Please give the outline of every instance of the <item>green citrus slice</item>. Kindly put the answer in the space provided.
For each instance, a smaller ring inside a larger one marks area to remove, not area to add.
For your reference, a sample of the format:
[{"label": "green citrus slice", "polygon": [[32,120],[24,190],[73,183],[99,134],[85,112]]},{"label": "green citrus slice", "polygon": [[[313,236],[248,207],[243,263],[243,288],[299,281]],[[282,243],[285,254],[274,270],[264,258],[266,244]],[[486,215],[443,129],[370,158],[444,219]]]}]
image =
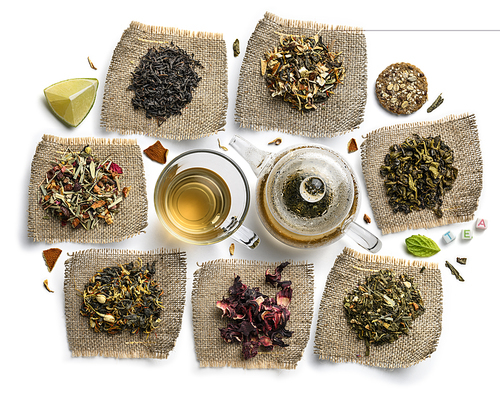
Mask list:
[{"label": "green citrus slice", "polygon": [[53,112],[62,120],[71,126],[76,127],[84,120],[94,105],[98,87],[98,80],[94,78],[75,78],[61,81],[50,86],[44,90],[44,94],[49,105]]}]

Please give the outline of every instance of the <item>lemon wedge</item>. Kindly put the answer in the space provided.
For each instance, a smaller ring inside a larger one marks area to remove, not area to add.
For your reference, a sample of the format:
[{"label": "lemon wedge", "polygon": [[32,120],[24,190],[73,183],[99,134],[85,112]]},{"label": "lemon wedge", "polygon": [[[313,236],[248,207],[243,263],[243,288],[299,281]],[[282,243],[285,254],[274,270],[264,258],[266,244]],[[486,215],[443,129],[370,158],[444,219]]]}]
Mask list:
[{"label": "lemon wedge", "polygon": [[44,90],[45,97],[50,107],[55,114],[59,118],[69,125],[75,127],[79,125],[86,117],[92,108],[95,102],[98,86],[98,80],[94,78],[75,78],[61,81],[50,86]]}]

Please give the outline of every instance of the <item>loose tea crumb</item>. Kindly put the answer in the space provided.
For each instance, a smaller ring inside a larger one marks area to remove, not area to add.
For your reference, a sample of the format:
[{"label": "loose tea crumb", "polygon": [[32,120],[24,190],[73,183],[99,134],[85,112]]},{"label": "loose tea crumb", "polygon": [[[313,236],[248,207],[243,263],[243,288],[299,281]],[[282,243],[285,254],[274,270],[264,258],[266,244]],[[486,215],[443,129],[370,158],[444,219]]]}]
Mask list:
[{"label": "loose tea crumb", "polygon": [[62,250],[58,248],[49,248],[51,249],[44,250],[42,253],[47,267],[50,273],[52,271],[55,265],[57,260],[62,252]]},{"label": "loose tea crumb", "polygon": [[273,140],[269,142],[268,141],[268,145],[274,144],[275,145],[280,145],[282,143],[282,139],[281,138],[277,138]]},{"label": "loose tea crumb", "polygon": [[401,115],[404,114],[410,114],[420,109],[427,100],[427,80],[423,72],[415,66],[408,63],[396,63],[389,66],[383,71],[379,75],[376,82],[376,95],[381,105],[390,112]]},{"label": "loose tea crumb", "polygon": [[220,148],[225,151],[228,151],[228,148],[222,145],[221,144],[219,139],[218,138],[218,142],[219,148]]},{"label": "loose tea crumb", "polygon": [[89,57],[87,57],[88,62],[90,67],[94,70],[98,70],[97,69],[94,65],[92,61],[91,61]]},{"label": "loose tea crumb", "polygon": [[44,280],[43,284],[47,291],[52,292],[50,293],[54,293],[54,291],[49,288],[48,284],[48,280],[46,280],[48,279]]},{"label": "loose tea crumb", "polygon": [[432,112],[434,110],[441,105],[444,101],[444,100],[441,95],[443,94],[440,94],[427,110],[428,113]]},{"label": "loose tea crumb", "polygon": [[367,224],[371,223],[371,218],[366,214],[364,214],[363,219]]},{"label": "loose tea crumb", "polygon": [[464,265],[466,265],[467,259],[468,258],[463,258],[457,257],[457,263]]},{"label": "loose tea crumb", "polygon": [[230,247],[229,248],[229,252],[231,256],[234,255],[235,250],[235,246],[234,243],[231,243]]},{"label": "loose tea crumb", "polygon": [[278,46],[265,54],[265,59],[261,59],[261,71],[272,97],[281,97],[285,102],[289,102],[293,108],[303,112],[317,110],[317,105],[326,101],[333,93],[338,84],[343,84],[345,73],[345,69],[340,58],[340,52],[336,53],[329,50],[322,40],[322,36],[317,34],[311,37],[280,34],[280,42]]},{"label": "loose tea crumb", "polygon": [[233,43],[233,53],[234,57],[237,57],[240,53],[240,45],[239,40],[237,37]]},{"label": "loose tea crumb", "polygon": [[117,164],[108,159],[101,161],[92,153],[92,148],[86,145],[79,154],[68,148],[57,161],[51,161],[52,168],[47,172],[44,180],[40,185],[41,196],[39,201],[44,210],[52,217],[61,220],[61,227],[71,223],[73,228],[81,228],[88,230],[97,227],[100,221],[110,224],[114,223],[116,213],[118,213],[120,205],[125,197],[121,186],[122,168]]},{"label": "loose tea crumb", "polygon": [[145,149],[144,152],[148,158],[149,157],[152,160],[157,162],[161,164],[165,164],[167,160],[168,150],[169,149],[164,148],[164,147],[160,141],[158,140],[152,145]]},{"label": "loose tea crumb", "polygon": [[464,282],[464,280],[463,278],[453,265],[450,262],[446,261],[445,262],[445,266],[449,268],[451,272],[459,281]]},{"label": "loose tea crumb", "polygon": [[164,293],[153,278],[156,272],[155,263],[143,265],[141,260],[139,259],[136,267],[133,261],[125,265],[104,268],[96,273],[85,286],[82,295],[83,300],[80,311],[81,316],[89,318],[89,327],[96,332],[105,332],[111,335],[119,334],[123,331],[128,331],[132,334],[144,333],[148,335],[160,326],[161,320],[160,316],[163,306],[160,296]]},{"label": "loose tea crumb", "polygon": [[406,274],[402,274],[397,277],[390,270],[386,269],[369,276],[344,298],[343,306],[345,315],[349,325],[359,338],[365,342],[365,356],[369,356],[371,347],[394,342],[404,335],[409,334],[413,321],[425,311],[424,303],[414,279]]},{"label": "loose tea crumb", "polygon": [[285,347],[289,346],[282,339],[292,337],[292,332],[285,328],[290,316],[289,306],[292,296],[291,281],[281,281],[281,273],[290,262],[284,262],[279,265],[272,274],[268,269],[265,275],[266,281],[281,288],[273,299],[261,293],[258,288],[250,288],[243,284],[239,276],[235,277],[233,285],[229,289],[229,297],[216,302],[217,307],[222,310],[222,317],[227,317],[233,321],[227,327],[219,329],[222,338],[228,343],[242,343],[243,358],[247,360],[258,355],[259,348],[265,351],[272,351],[275,346]]},{"label": "loose tea crumb", "polygon": [[351,138],[348,144],[348,153],[350,153],[354,152],[358,150],[358,148],[356,140],[353,138]]}]

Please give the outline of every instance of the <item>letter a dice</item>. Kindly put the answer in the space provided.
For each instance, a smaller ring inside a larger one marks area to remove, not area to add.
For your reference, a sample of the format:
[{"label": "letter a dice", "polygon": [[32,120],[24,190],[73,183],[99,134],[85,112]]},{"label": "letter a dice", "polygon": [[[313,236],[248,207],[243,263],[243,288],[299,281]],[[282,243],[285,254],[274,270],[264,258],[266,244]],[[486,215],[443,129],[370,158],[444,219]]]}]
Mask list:
[{"label": "letter a dice", "polygon": [[476,229],[480,229],[484,230],[487,229],[488,223],[486,219],[484,219],[478,218],[476,222]]}]

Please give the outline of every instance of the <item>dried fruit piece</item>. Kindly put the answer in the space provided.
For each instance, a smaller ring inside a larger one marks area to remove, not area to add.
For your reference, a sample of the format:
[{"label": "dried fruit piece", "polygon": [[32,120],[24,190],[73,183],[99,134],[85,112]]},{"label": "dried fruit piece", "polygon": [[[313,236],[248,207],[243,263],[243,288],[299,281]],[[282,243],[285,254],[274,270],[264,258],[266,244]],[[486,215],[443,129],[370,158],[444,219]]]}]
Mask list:
[{"label": "dried fruit piece", "polygon": [[364,214],[363,219],[367,224],[371,223],[371,218],[366,214]]},{"label": "dried fruit piece", "polygon": [[52,292],[50,293],[54,293],[54,291],[49,288],[48,284],[48,280],[46,278],[43,283],[47,291]]},{"label": "dried fruit piece", "polygon": [[158,140],[152,145],[144,150],[144,153],[152,160],[157,162],[161,164],[165,164],[167,159],[168,149],[164,148],[160,141]]},{"label": "dried fruit piece", "polygon": [[229,248],[230,255],[234,255],[235,250],[235,246],[234,243],[232,243]]},{"label": "dried fruit piece", "polygon": [[62,250],[58,248],[49,248],[51,249],[44,250],[43,253],[42,253],[49,271],[50,273],[54,267],[57,260],[62,252]]},{"label": "dried fruit piece", "polygon": [[351,138],[348,144],[348,153],[350,153],[354,152],[358,150],[358,147],[355,139],[353,138]]}]

